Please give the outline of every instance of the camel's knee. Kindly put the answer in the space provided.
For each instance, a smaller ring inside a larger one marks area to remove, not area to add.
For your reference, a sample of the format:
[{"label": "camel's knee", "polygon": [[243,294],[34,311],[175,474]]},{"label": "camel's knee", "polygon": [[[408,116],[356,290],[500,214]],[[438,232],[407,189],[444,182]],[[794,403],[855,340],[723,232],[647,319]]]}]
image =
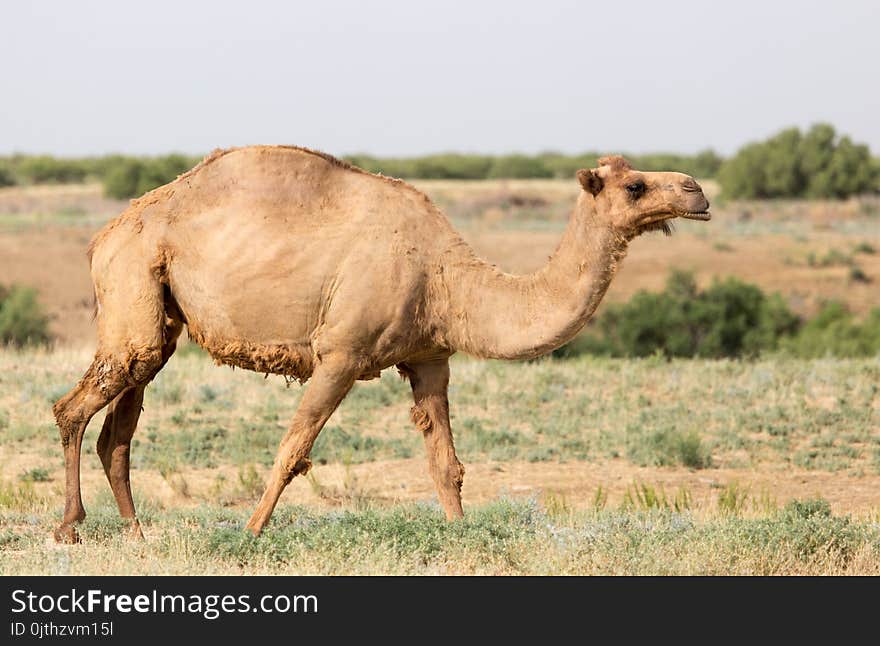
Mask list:
[{"label": "camel's knee", "polygon": [[[53,411],[60,433],[63,446],[67,446],[73,438],[82,433],[92,417],[124,390],[132,385],[133,378],[122,363],[111,358],[95,359],[77,385],[54,404]],[[154,359],[148,358],[146,363],[152,363]],[[161,350],[159,356],[161,362]]]},{"label": "camel's knee", "polygon": [[281,467],[283,475],[282,479],[287,484],[295,477],[299,475],[306,475],[312,467],[311,459],[307,458],[298,458],[300,459],[295,459],[283,461]]}]

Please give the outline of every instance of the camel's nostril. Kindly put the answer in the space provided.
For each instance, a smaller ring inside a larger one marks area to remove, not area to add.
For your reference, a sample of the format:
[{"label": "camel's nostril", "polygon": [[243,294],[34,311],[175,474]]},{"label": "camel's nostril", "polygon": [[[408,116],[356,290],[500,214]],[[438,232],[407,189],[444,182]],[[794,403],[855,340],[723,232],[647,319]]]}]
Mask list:
[{"label": "camel's nostril", "polygon": [[682,182],[682,189],[688,192],[693,192],[702,191],[701,187],[694,179],[688,178]]}]

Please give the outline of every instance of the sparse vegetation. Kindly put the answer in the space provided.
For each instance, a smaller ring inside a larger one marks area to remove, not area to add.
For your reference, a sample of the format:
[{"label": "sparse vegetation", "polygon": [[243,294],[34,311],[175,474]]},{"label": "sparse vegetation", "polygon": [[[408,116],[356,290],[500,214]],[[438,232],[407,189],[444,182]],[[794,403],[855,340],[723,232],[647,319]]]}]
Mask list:
[{"label": "sparse vegetation", "polygon": [[37,299],[37,292],[32,288],[16,285],[6,288],[0,285],[0,344],[10,344],[19,346],[44,343],[49,340],[48,323],[48,318],[42,306]]},{"label": "sparse vegetation", "polygon": [[301,507],[282,506],[259,540],[244,532],[245,511],[211,507],[157,511],[141,522],[150,539],[143,545],[119,536],[125,524],[111,515],[89,515],[81,531],[88,548],[66,551],[62,560],[44,539],[50,525],[47,518],[31,524],[14,512],[0,510],[4,529],[0,536],[0,572],[4,574],[227,574],[232,571],[242,574],[623,574],[633,575],[792,574],[880,574],[880,534],[875,523],[813,511],[813,502],[761,517],[745,518],[730,516],[707,518],[655,504],[632,509],[579,512],[562,509],[543,511],[535,502],[503,500],[472,508],[461,522],[447,523],[435,507],[428,505],[404,505],[391,508],[317,512]]}]

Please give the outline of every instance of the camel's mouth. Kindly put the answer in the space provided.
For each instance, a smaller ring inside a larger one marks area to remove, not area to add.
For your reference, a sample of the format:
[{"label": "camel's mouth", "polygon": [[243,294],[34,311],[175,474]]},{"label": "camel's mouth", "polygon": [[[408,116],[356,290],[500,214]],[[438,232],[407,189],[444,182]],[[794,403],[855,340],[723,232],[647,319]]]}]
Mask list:
[{"label": "camel's mouth", "polygon": [[685,212],[678,217],[695,220],[704,221],[708,221],[711,219],[711,215],[709,211],[694,211],[690,212]]}]

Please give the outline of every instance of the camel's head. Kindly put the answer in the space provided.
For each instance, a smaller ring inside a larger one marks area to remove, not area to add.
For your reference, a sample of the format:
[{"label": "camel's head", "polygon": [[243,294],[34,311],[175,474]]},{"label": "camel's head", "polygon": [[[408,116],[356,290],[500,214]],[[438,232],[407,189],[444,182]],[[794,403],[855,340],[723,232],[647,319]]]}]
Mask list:
[{"label": "camel's head", "polygon": [[635,170],[622,156],[613,156],[600,159],[598,168],[578,170],[577,177],[584,190],[592,195],[595,201],[597,214],[610,220],[612,225],[630,238],[652,230],[661,230],[668,234],[671,232],[670,220],[677,217],[699,220],[710,220],[709,204],[699,184],[690,176],[675,172],[643,172]]}]

